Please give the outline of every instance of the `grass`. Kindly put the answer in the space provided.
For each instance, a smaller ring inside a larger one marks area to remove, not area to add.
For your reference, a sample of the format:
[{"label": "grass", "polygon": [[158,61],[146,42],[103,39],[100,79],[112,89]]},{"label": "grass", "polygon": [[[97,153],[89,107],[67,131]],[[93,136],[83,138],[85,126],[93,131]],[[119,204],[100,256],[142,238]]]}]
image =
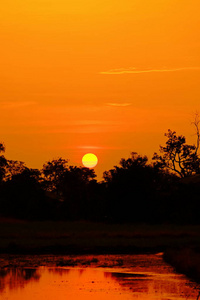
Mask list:
[{"label": "grass", "polygon": [[184,274],[191,279],[197,282],[198,283],[200,283],[200,255],[199,248],[180,248],[178,249],[168,249],[164,254],[164,260],[173,266],[177,272]]},{"label": "grass", "polygon": [[158,225],[147,225],[143,224],[139,225],[129,224],[111,224],[84,222],[60,222],[48,221],[40,222],[9,220],[1,220],[0,225],[0,253],[57,253],[63,254],[108,253],[125,253],[158,252],[165,251],[169,246],[173,248],[180,247],[184,248],[189,246],[200,247],[200,226]]}]

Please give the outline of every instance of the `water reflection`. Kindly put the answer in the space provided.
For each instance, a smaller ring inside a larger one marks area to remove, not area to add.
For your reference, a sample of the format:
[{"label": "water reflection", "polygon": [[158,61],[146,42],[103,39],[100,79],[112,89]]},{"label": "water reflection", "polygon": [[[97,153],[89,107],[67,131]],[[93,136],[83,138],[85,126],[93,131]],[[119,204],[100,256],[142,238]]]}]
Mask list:
[{"label": "water reflection", "polygon": [[0,269],[0,299],[19,300],[37,300],[44,299],[53,300],[57,299],[62,300],[66,299],[75,300],[79,299],[82,300],[111,300],[132,300],[136,299],[149,300],[161,300],[165,299],[172,300],[184,299],[193,300],[197,298],[198,290],[195,290],[195,285],[186,279],[184,276],[175,274],[171,268],[163,262],[161,256],[153,256],[143,255],[141,256],[130,256],[129,267],[108,269],[102,268],[78,268],[58,268],[40,267],[35,269],[25,268],[6,268]]},{"label": "water reflection", "polygon": [[133,274],[129,273],[125,274],[119,273],[112,273],[108,275],[117,280],[121,287],[126,289],[128,287],[132,291],[134,298],[145,299],[149,300],[150,299],[182,299],[183,297],[189,299],[196,299],[198,293],[197,292],[195,284],[188,281],[187,279],[180,275],[170,274],[155,274],[157,273],[151,274]]},{"label": "water reflection", "polygon": [[3,292],[5,288],[8,288],[10,290],[24,287],[28,282],[33,281],[39,281],[40,277],[40,275],[36,269],[22,268],[2,268],[4,269],[0,269],[0,293]]}]

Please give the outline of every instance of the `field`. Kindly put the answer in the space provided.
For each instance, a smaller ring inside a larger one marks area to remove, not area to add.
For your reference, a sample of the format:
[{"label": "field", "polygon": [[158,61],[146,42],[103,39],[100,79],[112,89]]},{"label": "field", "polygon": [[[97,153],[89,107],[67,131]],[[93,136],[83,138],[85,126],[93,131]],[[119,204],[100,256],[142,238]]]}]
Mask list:
[{"label": "field", "polygon": [[49,254],[47,253],[55,254],[98,254],[105,253],[109,254],[114,253],[149,253],[162,252],[170,248],[174,249],[179,248],[196,248],[200,247],[200,226],[161,225],[147,225],[143,224],[139,225],[129,224],[111,224],[84,222],[59,222],[47,221],[41,222],[10,220],[0,220],[0,253],[27,254]]}]

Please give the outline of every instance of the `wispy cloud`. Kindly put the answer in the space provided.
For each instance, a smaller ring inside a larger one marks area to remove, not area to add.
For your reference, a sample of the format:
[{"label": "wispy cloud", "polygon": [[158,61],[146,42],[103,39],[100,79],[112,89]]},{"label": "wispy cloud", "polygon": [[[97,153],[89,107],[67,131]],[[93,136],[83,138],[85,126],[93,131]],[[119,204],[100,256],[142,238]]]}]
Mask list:
[{"label": "wispy cloud", "polygon": [[89,145],[91,146],[78,146],[75,148],[79,149],[83,149],[87,150],[92,149],[96,150],[99,149],[104,149],[104,147],[100,146],[95,146]]},{"label": "wispy cloud", "polygon": [[17,101],[19,102],[15,101],[4,101],[0,103],[1,108],[7,109],[14,108],[23,107],[33,105],[37,103],[33,101]]},{"label": "wispy cloud", "polygon": [[122,107],[126,107],[131,105],[131,103],[106,103],[107,106],[111,106]]},{"label": "wispy cloud", "polygon": [[139,69],[132,67],[128,68],[125,68],[113,69],[106,71],[99,72],[101,73],[99,74],[106,75],[113,75],[130,74],[135,74],[150,73],[154,73],[171,72],[183,71],[192,70],[200,70],[200,67],[188,67],[176,68],[172,68],[166,69],[168,68],[152,69]]},{"label": "wispy cloud", "polygon": [[[121,147],[113,146],[103,145],[101,146],[76,146],[75,148],[77,149],[81,149],[89,151],[92,150],[101,150],[103,149],[106,150],[104,149],[109,150],[107,149],[111,150],[115,150],[128,149],[127,147]],[[72,148],[73,150],[74,148],[74,147]]]}]

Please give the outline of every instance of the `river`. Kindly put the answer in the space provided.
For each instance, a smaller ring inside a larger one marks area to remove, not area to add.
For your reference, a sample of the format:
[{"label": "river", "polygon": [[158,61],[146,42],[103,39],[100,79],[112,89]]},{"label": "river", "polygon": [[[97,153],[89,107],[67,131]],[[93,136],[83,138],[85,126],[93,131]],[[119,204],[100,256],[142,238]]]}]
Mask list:
[{"label": "river", "polygon": [[32,256],[0,257],[0,299],[5,300],[132,300],[177,300],[182,299],[193,300],[197,298],[199,292],[197,284],[189,280],[183,275],[175,273],[172,267],[165,263],[162,258],[162,253],[157,254],[127,255],[106,255],[84,256]]}]

